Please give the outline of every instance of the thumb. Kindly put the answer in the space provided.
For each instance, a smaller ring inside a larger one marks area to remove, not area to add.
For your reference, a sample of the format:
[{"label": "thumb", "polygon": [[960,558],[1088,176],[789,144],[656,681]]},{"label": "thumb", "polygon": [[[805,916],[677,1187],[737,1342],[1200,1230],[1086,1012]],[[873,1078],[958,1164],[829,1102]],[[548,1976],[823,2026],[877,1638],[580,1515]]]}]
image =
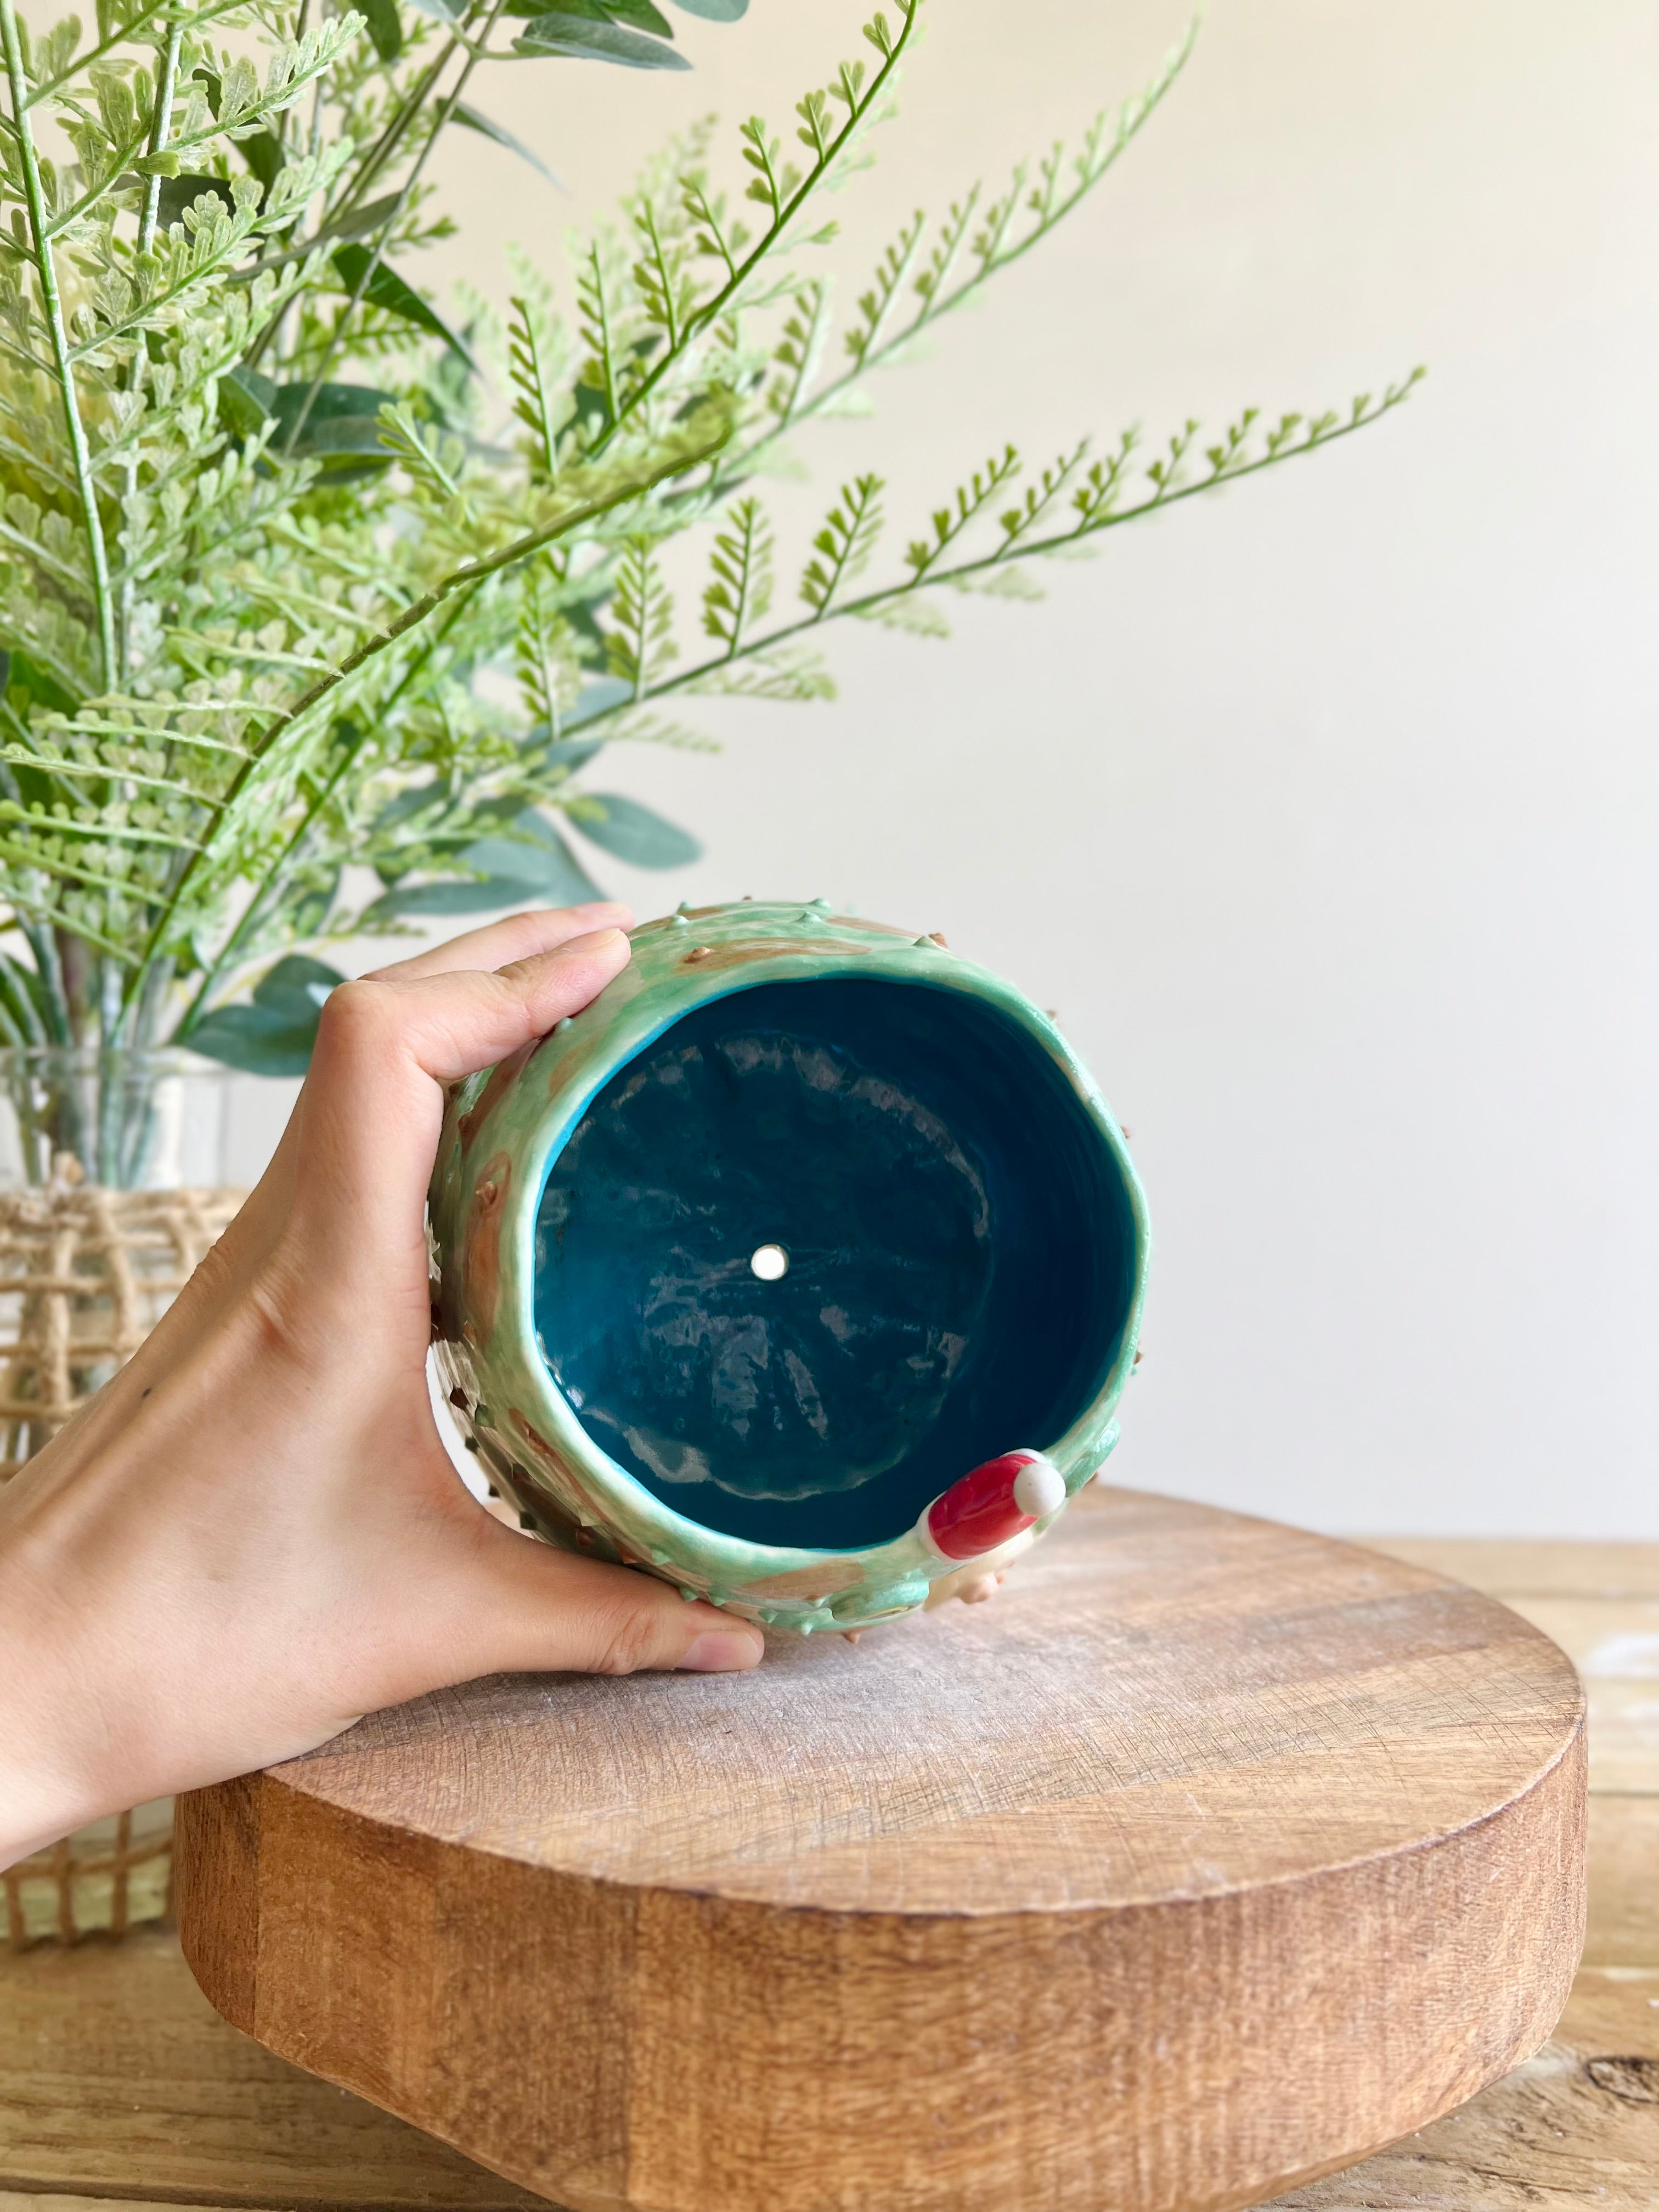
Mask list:
[{"label": "thumb", "polygon": [[459,970],[410,976],[388,975],[344,983],[330,994],[322,1012],[312,1064],[296,1113],[295,1195],[311,1250],[374,1249],[380,1237],[417,1237],[442,1115],[442,1085],[514,1054],[589,1003],[628,963],[630,946],[623,931],[610,927],[495,970]]},{"label": "thumb", "polygon": [[759,1628],[702,1601],[686,1601],[674,1588],[647,1573],[567,1553],[525,1538],[481,1513],[471,1545],[451,1548],[449,1570],[459,1578],[453,1593],[458,1616],[453,1635],[439,1642],[422,1631],[422,1648],[444,1650],[447,1681],[495,1672],[565,1670],[621,1674],[653,1668],[714,1672],[752,1669],[763,1657],[765,1641]]}]

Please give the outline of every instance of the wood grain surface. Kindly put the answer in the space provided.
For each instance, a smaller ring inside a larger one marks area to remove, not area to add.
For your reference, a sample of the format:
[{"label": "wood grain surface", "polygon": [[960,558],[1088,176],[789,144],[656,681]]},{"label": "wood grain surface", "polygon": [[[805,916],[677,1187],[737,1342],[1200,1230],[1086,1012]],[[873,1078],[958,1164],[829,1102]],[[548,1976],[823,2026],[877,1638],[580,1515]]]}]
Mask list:
[{"label": "wood grain surface", "polygon": [[1659,1542],[1386,1536],[1364,1540],[1389,1556],[1428,1568],[1511,1602],[1531,1596],[1547,1601],[1560,1597],[1594,1601],[1659,1598]]},{"label": "wood grain surface", "polygon": [[27,2212],[46,2212],[46,2195],[242,2205],[436,2206],[448,2212],[498,2212],[540,2202],[361,2100],[279,2061],[218,2019],[188,1975],[173,1929],[145,1929],[116,1943],[94,1938],[69,1951],[53,1944],[0,1957],[0,2212],[14,2212],[7,2191],[26,2191]]},{"label": "wood grain surface", "polygon": [[1538,2048],[1562,2008],[1582,1936],[1583,1741],[1579,1686],[1562,1653],[1512,1613],[1421,1566],[1176,1501],[1092,1491],[989,1608],[948,1608],[852,1647],[832,1637],[779,1645],[752,1677],[495,1680],[374,1717],[311,1758],[190,1800],[182,1816],[179,1881],[185,1951],[220,2009],[267,2045],[580,2212],[801,2212],[900,2204],[915,2212],[1158,2212],[1252,2203],[1429,2123]]},{"label": "wood grain surface", "polygon": [[[172,1935],[157,1931],[124,1942],[0,1956],[0,2212],[131,2212],[140,2203],[315,2212],[378,2212],[378,2208],[524,2208],[542,2203],[376,2108],[275,2057],[221,2021],[195,1987]],[[1650,2212],[1659,2204],[1659,2107],[1627,2094],[1659,2060],[1659,1736],[1632,1792],[1591,1791],[1589,1834],[1589,1937],[1571,2002],[1546,2049],[1447,2118],[1355,2167],[1280,2200],[1276,2212]],[[1659,1547],[1377,1538],[1377,1547],[1486,1589],[1523,1610],[1567,1607],[1565,1646],[1577,1662],[1642,1625],[1621,1592],[1659,1593]],[[1587,1674],[1592,1753],[1605,1677]]]}]

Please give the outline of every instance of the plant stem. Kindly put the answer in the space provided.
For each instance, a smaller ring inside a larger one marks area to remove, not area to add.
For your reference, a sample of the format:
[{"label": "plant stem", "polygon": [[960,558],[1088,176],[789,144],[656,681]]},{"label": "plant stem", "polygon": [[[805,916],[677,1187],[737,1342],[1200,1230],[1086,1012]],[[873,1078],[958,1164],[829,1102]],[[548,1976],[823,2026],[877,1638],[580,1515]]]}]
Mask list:
[{"label": "plant stem", "polygon": [[[157,79],[157,87],[148,149],[152,156],[164,149],[170,122],[183,30],[182,23],[175,21],[168,28]],[[126,684],[131,675],[132,623],[136,605],[136,580],[124,561],[119,592],[118,643],[121,681]],[[149,178],[136,248],[141,256],[151,251],[158,221],[161,179],[158,172]],[[137,493],[139,462],[136,453],[124,463],[125,509]],[[148,357],[141,349],[135,353],[131,387],[136,392],[141,388]]]},{"label": "plant stem", "polygon": [[331,212],[336,218],[354,206],[391,159],[453,54],[470,43],[465,34],[476,7],[452,34],[441,52],[426,70],[405,102],[360,162],[349,185]]},{"label": "plant stem", "polygon": [[[380,267],[385,243],[401,217],[440,134],[449,121],[480,55],[469,50],[466,64],[445,100],[423,145],[377,234],[363,270],[330,337],[322,358],[284,442],[283,456],[290,456],[306,426],[319,392],[343,342],[345,333]],[[479,39],[486,40],[507,4],[507,0],[495,0]]]},{"label": "plant stem", "polygon": [[123,1041],[142,1048],[153,1047],[172,980],[175,963],[169,957],[155,963],[147,980],[145,989],[135,1005],[130,1033]]},{"label": "plant stem", "polygon": [[1001,544],[988,553],[946,569],[934,568],[805,616],[653,685],[638,700],[623,700],[585,719],[580,726],[583,737],[599,725],[670,694],[685,690],[738,660],[759,655],[819,627],[825,619],[872,615],[895,600],[944,585],[961,585],[979,575],[1007,566],[1011,561],[1055,553],[1089,541],[1109,530],[1324,447],[1371,424],[1403,401],[1422,374],[1420,369],[1367,414],[1208,477],[1157,493],[1153,497],[1043,538]]},{"label": "plant stem", "polygon": [[[453,54],[467,44],[465,24],[453,32],[441,54],[424,71],[389,124],[360,163],[350,184],[334,204],[325,210],[324,228],[337,223],[361,198],[366,188],[392,156]],[[254,368],[276,339],[287,310],[285,307],[260,332],[245,353],[243,367]],[[309,242],[269,258],[262,255],[257,267],[276,266],[312,252],[322,234],[320,229]],[[312,126],[313,152],[319,145],[324,78],[319,77]],[[308,416],[315,397],[315,385],[307,398],[302,421]],[[378,250],[363,282],[368,283],[378,263]],[[290,433],[283,452],[289,452],[297,430]],[[355,311],[360,295],[354,294],[347,315]],[[336,348],[331,343],[330,359]]]},{"label": "plant stem", "polygon": [[[1031,229],[1006,250],[999,241],[952,292],[941,292],[969,228],[966,218],[921,309],[893,337],[878,343],[881,327],[871,327],[868,344],[853,365],[809,397],[791,404],[787,414],[752,445],[730,457],[730,483],[741,483],[751,459],[786,432],[822,413],[871,370],[882,368],[932,324],[946,316],[1040,243],[1095,187],[1147,125],[1192,56],[1192,44],[1199,34],[1199,15],[1194,15],[1181,41],[1131,117],[1126,115],[1103,161],[1086,171],[1064,198],[1043,207]],[[897,283],[880,309],[879,325],[884,326],[899,292]],[[1024,174],[1017,173],[1015,193],[1024,185]]]},{"label": "plant stem", "polygon": [[354,760],[362,741],[362,731],[353,732],[353,742],[341,745],[338,764],[318,790],[315,797],[204,975],[203,980],[169,1040],[174,1044],[184,1044],[206,1010],[207,1002],[227,969],[234,963],[238,950],[259,917],[281,876],[310,832],[318,814],[327,803]]},{"label": "plant stem", "polygon": [[93,575],[105,690],[115,688],[118,668],[114,605],[110,588],[107,557],[88,444],[79,408],[54,260],[47,236],[46,216],[19,38],[15,0],[0,0],[0,27],[34,247],[33,258],[41,289],[41,298],[60,386]]},{"label": "plant stem", "polygon": [[72,1029],[58,949],[51,927],[40,921],[20,916],[16,923],[30,946],[47,998],[49,1023],[53,1042],[66,1043],[72,1040]]},{"label": "plant stem", "polygon": [[147,23],[163,10],[170,0],[151,0],[153,3],[141,8],[83,56],[75,58],[58,76],[39,83],[28,97],[27,106],[51,94],[76,75],[96,62],[116,46],[136,37]]},{"label": "plant stem", "polygon": [[693,338],[722,313],[831,167],[896,71],[915,25],[921,0],[897,0],[902,25],[855,109],[850,108],[843,127],[817,156],[794,192],[744,259],[708,301],[692,308],[687,315],[679,347],[668,346],[587,452],[588,460],[599,458],[633,414],[673,368]]},{"label": "plant stem", "polygon": [[729,456],[730,468],[722,479],[723,489],[742,481],[754,456],[789,430],[822,413],[872,369],[884,366],[931,325],[966,303],[995,276],[1030,252],[1099,184],[1160,106],[1190,58],[1200,21],[1195,14],[1182,40],[1132,114],[1126,112],[1108,153],[1058,202],[1044,205],[1030,230],[1006,250],[1000,243],[1024,185],[1024,172],[1017,172],[1009,204],[992,249],[981,255],[980,266],[951,292],[942,290],[969,233],[976,185],[967,203],[958,232],[921,309],[900,331],[884,338],[882,334],[899,297],[902,278],[912,262],[914,248],[886,295],[853,367],[807,397],[799,389],[784,413],[756,442]]},{"label": "plant stem", "polygon": [[[169,27],[158,76],[157,88],[148,149],[152,157],[165,149],[170,121],[183,29],[182,21],[174,21]],[[148,181],[136,249],[140,255],[147,254],[153,246],[158,219],[161,179],[159,173],[151,174]]]}]

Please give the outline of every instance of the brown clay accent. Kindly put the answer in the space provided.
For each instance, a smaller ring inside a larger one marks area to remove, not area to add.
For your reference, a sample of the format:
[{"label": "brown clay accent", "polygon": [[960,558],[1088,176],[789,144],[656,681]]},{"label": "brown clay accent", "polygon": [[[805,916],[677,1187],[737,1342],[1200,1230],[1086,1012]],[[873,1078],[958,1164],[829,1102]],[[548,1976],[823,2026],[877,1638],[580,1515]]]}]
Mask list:
[{"label": "brown clay accent", "polygon": [[536,1048],[537,1040],[523,1047],[495,1066],[474,1105],[458,1117],[457,1130],[464,1158],[482,1126],[503,1094],[511,1087],[526,1060]]},{"label": "brown clay accent", "polygon": [[[711,947],[696,947],[685,957],[685,964],[699,964],[709,973],[722,972],[765,962],[783,956],[805,955],[821,959],[830,949],[822,939],[787,939],[754,940]],[[872,948],[838,945],[832,948],[836,953],[856,956]]]},{"label": "brown clay accent", "polygon": [[525,1440],[550,1467],[573,1482],[577,1483],[576,1472],[561,1449],[541,1435],[517,1407],[508,1407],[508,1420]]},{"label": "brown clay accent", "polygon": [[856,1562],[848,1562],[838,1568],[826,1562],[743,1585],[738,1594],[753,1599],[790,1598],[817,1599],[854,1587],[861,1580],[862,1566]]},{"label": "brown clay accent", "polygon": [[465,1333],[476,1346],[487,1343],[494,1331],[500,1292],[500,1249],[501,1220],[512,1174],[510,1156],[502,1152],[493,1156],[484,1168],[472,1194],[465,1244],[466,1296],[471,1316]]}]

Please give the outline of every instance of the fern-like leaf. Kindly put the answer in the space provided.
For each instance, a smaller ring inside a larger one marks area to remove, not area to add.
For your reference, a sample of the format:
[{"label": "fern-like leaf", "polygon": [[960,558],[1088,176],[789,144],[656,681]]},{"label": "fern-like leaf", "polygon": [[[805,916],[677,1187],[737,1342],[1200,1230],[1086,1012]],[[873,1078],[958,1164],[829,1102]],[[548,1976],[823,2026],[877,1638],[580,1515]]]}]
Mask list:
[{"label": "fern-like leaf", "polygon": [[830,613],[836,592],[863,573],[873,552],[884,521],[880,501],[884,480],[872,474],[864,474],[842,487],[841,496],[812,539],[815,552],[803,573],[799,596],[812,611],[812,619],[821,621]]},{"label": "fern-like leaf", "polygon": [[558,475],[559,410],[562,399],[556,385],[556,336],[544,305],[523,295],[514,295],[508,331],[508,368],[514,391],[514,416],[529,434],[526,452],[532,476],[550,483]]},{"label": "fern-like leaf", "polygon": [[673,639],[673,603],[649,540],[635,539],[629,544],[617,568],[611,624],[605,635],[607,664],[612,676],[629,686],[637,701],[678,655]]},{"label": "fern-like leaf", "polygon": [[773,586],[773,538],[763,508],[750,496],[736,502],[728,513],[726,529],[716,532],[710,557],[711,579],[703,593],[703,628],[705,634],[725,642],[728,659],[738,653],[751,624],[763,619],[769,609]]}]

